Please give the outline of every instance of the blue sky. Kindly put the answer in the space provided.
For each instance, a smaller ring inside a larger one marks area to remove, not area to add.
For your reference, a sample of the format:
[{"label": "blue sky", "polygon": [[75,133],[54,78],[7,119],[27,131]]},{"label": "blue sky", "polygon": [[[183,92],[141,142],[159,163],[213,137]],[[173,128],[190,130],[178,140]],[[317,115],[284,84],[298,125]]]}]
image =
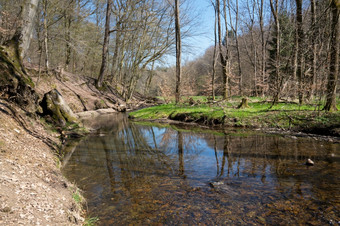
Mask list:
[{"label": "blue sky", "polygon": [[[193,28],[193,32],[195,36],[190,38],[182,39],[182,46],[190,45],[190,48],[182,48],[182,64],[188,61],[191,61],[203,55],[207,49],[214,44],[214,10],[211,4],[211,0],[186,0],[190,6],[189,11],[190,16],[195,17],[197,25]],[[174,54],[166,57],[166,65],[171,66],[175,65],[176,61]],[[183,10],[184,6],[179,10]]]},{"label": "blue sky", "polygon": [[193,5],[192,10],[193,15],[197,14],[197,21],[198,25],[195,29],[195,31],[198,35],[188,40],[182,40],[186,43],[190,43],[193,47],[193,53],[189,53],[183,50],[183,60],[191,60],[203,55],[207,48],[214,44],[214,11],[212,6],[209,0],[196,0],[191,3]]}]

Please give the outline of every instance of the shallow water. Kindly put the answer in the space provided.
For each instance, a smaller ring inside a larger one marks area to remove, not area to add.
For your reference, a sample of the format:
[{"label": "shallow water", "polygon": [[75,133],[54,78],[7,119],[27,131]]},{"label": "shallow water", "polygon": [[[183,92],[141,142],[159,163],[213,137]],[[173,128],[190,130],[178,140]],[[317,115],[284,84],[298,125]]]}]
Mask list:
[{"label": "shallow water", "polygon": [[[109,126],[98,131],[97,135],[92,135],[70,145],[65,155],[63,171],[66,177],[77,184],[83,190],[88,203],[89,214],[100,218],[99,225],[154,224],[180,225],[185,224],[193,225],[200,224],[310,224],[314,225],[327,224],[340,225],[340,145],[305,138],[293,139],[247,131],[217,133],[182,130],[130,123],[124,114],[111,115]],[[304,164],[308,157],[315,161],[315,166],[309,167]]]}]

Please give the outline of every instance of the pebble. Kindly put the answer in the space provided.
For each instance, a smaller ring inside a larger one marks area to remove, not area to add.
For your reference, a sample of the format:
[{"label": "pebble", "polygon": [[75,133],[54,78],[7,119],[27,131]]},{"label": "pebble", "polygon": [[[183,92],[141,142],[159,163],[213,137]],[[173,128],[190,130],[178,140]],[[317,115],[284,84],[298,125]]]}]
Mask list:
[{"label": "pebble", "polygon": [[11,211],[12,210],[8,207],[6,207],[2,209],[1,212],[3,212],[7,213]]}]

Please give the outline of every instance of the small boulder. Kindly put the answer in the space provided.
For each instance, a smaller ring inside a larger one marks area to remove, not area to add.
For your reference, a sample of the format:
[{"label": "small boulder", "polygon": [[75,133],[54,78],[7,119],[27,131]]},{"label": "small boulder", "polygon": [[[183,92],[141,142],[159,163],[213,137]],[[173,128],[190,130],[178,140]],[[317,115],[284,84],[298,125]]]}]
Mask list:
[{"label": "small boulder", "polygon": [[223,185],[225,184],[221,181],[213,181],[215,182],[210,182],[209,185],[214,188],[218,187],[219,186]]},{"label": "small boulder", "polygon": [[107,109],[108,107],[108,106],[104,100],[97,100],[93,103],[95,104],[95,108],[96,110],[101,109]]}]

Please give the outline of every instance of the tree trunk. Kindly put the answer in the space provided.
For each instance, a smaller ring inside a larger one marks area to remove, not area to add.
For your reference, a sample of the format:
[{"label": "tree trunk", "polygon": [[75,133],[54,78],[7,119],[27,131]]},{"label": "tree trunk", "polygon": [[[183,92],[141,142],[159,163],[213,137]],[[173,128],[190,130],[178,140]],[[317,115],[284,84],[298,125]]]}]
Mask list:
[{"label": "tree trunk", "polygon": [[303,87],[304,75],[302,66],[303,62],[303,46],[302,48],[303,40],[303,36],[302,19],[303,21],[302,14],[302,0],[296,0],[296,22],[297,30],[296,28],[297,36],[296,34],[297,42],[296,40],[297,46],[297,68],[298,88],[298,92],[299,104],[302,105],[303,101],[304,92]]},{"label": "tree trunk", "polygon": [[42,108],[43,112],[42,113],[43,116],[49,115],[57,125],[65,126],[67,122],[71,123],[75,123],[79,122],[77,120],[78,116],[73,113],[73,112],[65,101],[60,93],[60,92],[55,89],[53,89],[44,95],[43,99],[40,104]]},{"label": "tree trunk", "polygon": [[235,39],[236,43],[237,57],[238,64],[239,80],[239,95],[242,96],[243,94],[242,83],[243,85],[243,78],[241,65],[240,52],[239,42],[238,33],[238,23],[239,11],[238,0],[236,0],[236,10],[235,27],[234,29],[235,33]]},{"label": "tree trunk", "polygon": [[332,0],[331,4],[332,16],[332,29],[331,34],[330,57],[330,67],[328,80],[327,91],[326,103],[324,107],[325,112],[326,111],[336,111],[338,110],[336,106],[336,91],[338,78],[339,68],[339,35],[340,37],[339,30],[339,14],[340,10],[339,9],[340,7],[337,7],[337,0]]},{"label": "tree trunk", "polygon": [[259,18],[261,37],[261,69],[262,84],[261,92],[263,97],[265,93],[265,91],[264,86],[265,88],[266,70],[266,43],[264,27],[264,19],[263,12],[264,4],[264,0],[260,0],[260,4],[258,1],[259,13]]},{"label": "tree trunk", "polygon": [[311,34],[312,53],[310,59],[311,70],[310,87],[310,88],[307,99],[308,98],[309,100],[313,95],[315,92],[316,76],[316,72],[317,64],[316,66],[317,51],[316,38],[317,40],[316,21],[316,4],[315,0],[310,0],[311,4],[311,24],[312,36]]},{"label": "tree trunk", "polygon": [[45,56],[45,65],[47,72],[49,69],[49,60],[48,43],[48,34],[47,17],[47,7],[48,1],[46,0],[44,0],[44,9],[43,11],[44,19],[43,23],[44,27],[44,40]]},{"label": "tree trunk", "polygon": [[34,84],[27,74],[23,65],[23,59],[25,56],[29,47],[34,27],[34,21],[38,4],[38,0],[27,0],[23,6],[23,9],[20,15],[23,22],[21,23],[12,39],[7,41],[3,46],[0,46],[0,69],[1,73],[0,80],[0,96],[19,105],[29,112],[36,112],[36,107],[39,97],[33,88],[34,88]]},{"label": "tree trunk", "polygon": [[32,36],[34,24],[34,20],[36,15],[39,0],[26,0],[24,4],[24,7],[22,11],[22,23],[17,30],[15,35],[15,39],[18,40],[19,49],[19,55],[22,61],[26,55],[28,48],[29,48]]},{"label": "tree trunk", "polygon": [[215,15],[214,32],[214,45],[213,60],[213,64],[212,79],[211,83],[212,85],[212,90],[211,94],[212,96],[212,100],[215,100],[215,80],[216,72],[217,54],[217,12],[215,4],[214,7]]},{"label": "tree trunk", "polygon": [[242,98],[242,100],[240,104],[240,105],[236,108],[241,109],[249,108],[248,101],[248,99],[246,98]]},{"label": "tree trunk", "polygon": [[230,59],[229,50],[229,34],[228,29],[227,10],[227,4],[226,0],[223,0],[223,10],[224,14],[225,30],[225,52],[226,50],[225,57],[225,67],[223,72],[225,75],[225,93],[227,94],[226,98],[228,97],[228,93],[227,93],[229,86],[229,77],[228,77],[231,71]]},{"label": "tree trunk", "polygon": [[278,0],[276,0],[275,5],[274,7],[273,0],[270,0],[270,3],[271,11],[273,15],[275,22],[276,43],[275,44],[276,49],[275,60],[275,83],[274,87],[275,87],[273,102],[273,105],[277,103],[279,99],[280,91],[281,87],[280,86],[280,25],[278,12],[279,10],[279,5]]},{"label": "tree trunk", "polygon": [[145,87],[144,91],[144,95],[149,95],[149,91],[151,86],[151,84],[154,74],[154,69],[155,61],[153,61],[152,64],[151,69],[148,76]]},{"label": "tree trunk", "polygon": [[176,104],[179,103],[180,99],[181,91],[181,40],[180,27],[179,8],[179,0],[175,0],[175,22],[176,42],[176,93],[175,91]]},{"label": "tree trunk", "polygon": [[120,28],[120,24],[118,21],[116,27],[117,27],[115,45],[113,57],[112,61],[111,76],[110,74],[111,80],[110,82],[113,83],[114,79],[117,83],[118,79],[117,73],[118,71],[118,67],[117,69],[119,56],[120,40],[120,31],[118,31],[122,28]]},{"label": "tree trunk", "polygon": [[[218,40],[220,58],[222,69],[222,73],[223,83],[222,87],[223,91],[223,98],[225,101],[228,97],[228,84],[227,65],[227,57],[228,57],[227,53],[225,58],[223,54],[222,44],[222,40],[221,23],[220,0],[216,0],[217,19]],[[228,31],[225,32],[228,33]]]},{"label": "tree trunk", "polygon": [[102,85],[105,75],[107,64],[108,47],[109,43],[110,27],[110,20],[112,4],[112,0],[107,0],[106,19],[105,26],[105,30],[103,46],[102,53],[102,61],[100,71],[96,84],[97,87],[102,87]]},{"label": "tree trunk", "polygon": [[71,24],[71,20],[70,16],[66,16],[68,17],[65,17],[65,40],[66,44],[65,57],[65,69],[68,70],[70,62],[71,62],[71,44],[70,46],[71,38],[70,30]]}]

